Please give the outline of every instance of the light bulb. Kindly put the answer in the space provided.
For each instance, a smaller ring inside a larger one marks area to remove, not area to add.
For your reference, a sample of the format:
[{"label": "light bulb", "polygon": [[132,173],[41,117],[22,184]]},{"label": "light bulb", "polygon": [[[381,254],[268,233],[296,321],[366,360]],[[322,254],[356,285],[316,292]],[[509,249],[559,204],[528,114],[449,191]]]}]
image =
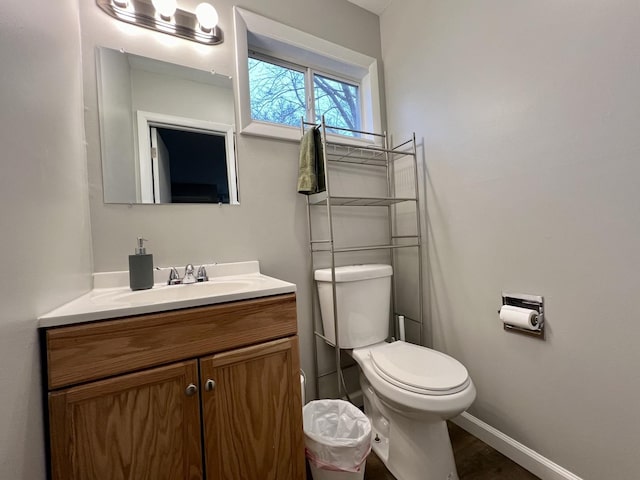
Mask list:
[{"label": "light bulb", "polygon": [[195,12],[197,18],[200,26],[203,31],[209,32],[217,25],[219,17],[217,12],[215,8],[209,3],[203,2],[196,7]]},{"label": "light bulb", "polygon": [[159,15],[164,19],[170,19],[175,12],[177,7],[177,0],[152,0],[152,3]]}]

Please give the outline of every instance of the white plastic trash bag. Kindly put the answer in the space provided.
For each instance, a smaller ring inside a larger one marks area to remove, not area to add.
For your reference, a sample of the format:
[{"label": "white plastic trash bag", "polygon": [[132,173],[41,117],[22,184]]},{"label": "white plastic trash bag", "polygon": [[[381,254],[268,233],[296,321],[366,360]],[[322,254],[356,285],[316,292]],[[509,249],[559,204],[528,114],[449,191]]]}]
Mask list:
[{"label": "white plastic trash bag", "polygon": [[305,447],[306,455],[311,464],[321,469],[348,472],[359,472],[371,449],[371,425],[367,417],[356,407],[348,402],[341,400],[324,399],[308,402],[303,409],[303,422],[305,437]]}]

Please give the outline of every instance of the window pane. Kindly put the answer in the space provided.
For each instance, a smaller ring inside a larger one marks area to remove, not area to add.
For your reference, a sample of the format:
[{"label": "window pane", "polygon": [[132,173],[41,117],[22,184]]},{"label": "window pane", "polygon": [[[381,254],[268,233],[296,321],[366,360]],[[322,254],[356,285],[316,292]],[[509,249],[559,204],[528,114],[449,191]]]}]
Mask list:
[{"label": "window pane", "polygon": [[299,127],[301,118],[305,115],[305,84],[304,73],[295,70],[254,58],[248,58],[251,117],[255,120],[288,125]]},{"label": "window pane", "polygon": [[[329,125],[356,130],[361,130],[360,121],[360,108],[359,87],[354,85],[315,74],[314,77],[314,89],[316,121],[320,122],[323,114],[326,122]],[[361,135],[337,129],[327,129],[333,133],[352,136],[359,136]]]}]

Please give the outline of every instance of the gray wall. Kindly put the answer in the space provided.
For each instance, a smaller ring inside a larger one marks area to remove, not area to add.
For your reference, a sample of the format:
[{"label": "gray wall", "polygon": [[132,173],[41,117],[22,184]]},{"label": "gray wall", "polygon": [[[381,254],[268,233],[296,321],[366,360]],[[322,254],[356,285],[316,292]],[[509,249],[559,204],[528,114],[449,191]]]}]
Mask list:
[{"label": "gray wall", "polygon": [[99,96],[102,107],[101,114],[101,141],[102,149],[110,160],[106,163],[103,173],[107,187],[104,192],[105,201],[112,202],[127,200],[131,203],[136,203],[136,171],[134,161],[135,156],[134,127],[135,122],[132,107],[132,83],[130,66],[126,56],[118,51],[103,49],[96,58],[96,63],[99,67]]},{"label": "gray wall", "polygon": [[136,69],[132,69],[132,103],[133,115],[138,110],[147,111],[212,122],[227,124],[235,124],[233,93],[230,80],[228,89],[177,77]]},{"label": "gray wall", "polygon": [[[474,415],[578,475],[591,480],[638,477],[637,449],[640,442],[640,381],[638,377],[640,325],[635,301],[640,290],[640,215],[638,183],[640,176],[640,29],[640,12],[637,1],[609,0],[512,2],[504,0],[453,2],[445,0],[407,0],[394,2],[381,18],[389,130],[396,133],[416,130],[423,144],[420,151],[426,162],[429,288],[427,293],[433,345],[464,362],[478,388],[478,397],[470,411]],[[545,295],[549,336],[545,342],[504,332],[496,314],[502,290]]]},{"label": "gray wall", "polygon": [[90,232],[83,130],[78,9],[76,0],[49,2],[26,2],[19,0],[6,0],[0,3],[0,156],[0,229],[2,233],[0,292],[0,459],[0,478],[10,480],[36,480],[45,478],[45,463],[38,345],[36,332],[37,316],[87,291],[91,287]]},{"label": "gray wall", "polygon": [[[215,4],[226,39],[222,46],[206,47],[117,22],[105,14],[92,2],[80,2],[85,97],[90,200],[95,271],[126,270],[128,255],[134,251],[136,235],[148,237],[148,251],[153,253],[156,266],[177,265],[258,259],[264,273],[296,283],[298,287],[298,313],[303,369],[312,374],[313,355],[310,310],[310,282],[305,199],[296,193],[299,144],[239,135],[237,147],[241,206],[171,205],[149,206],[104,205],[103,201],[95,72],[94,49],[100,45],[205,70],[214,69],[221,74],[234,74],[232,0],[218,0]],[[317,1],[308,0],[295,2],[246,0],[240,6],[380,60],[379,18],[343,0]],[[180,5],[195,7],[197,0],[189,0]]]}]

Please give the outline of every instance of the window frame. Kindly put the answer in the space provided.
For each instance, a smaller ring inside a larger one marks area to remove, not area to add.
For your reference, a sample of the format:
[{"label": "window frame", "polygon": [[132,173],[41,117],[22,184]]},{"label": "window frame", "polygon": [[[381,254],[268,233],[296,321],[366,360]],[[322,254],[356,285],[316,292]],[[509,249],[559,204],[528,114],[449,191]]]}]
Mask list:
[{"label": "window frame", "polygon": [[[318,76],[356,88],[358,93],[358,127],[352,130],[356,132],[362,131],[363,103],[363,90],[360,82],[356,79],[346,77],[342,75],[295,63],[275,57],[257,50],[250,49],[248,53],[248,59],[253,59],[274,65],[303,74],[304,75],[305,95],[305,122],[316,122],[316,109],[315,78]],[[251,118],[252,122],[259,122],[264,124],[290,127],[290,125],[260,120]],[[338,133],[332,133],[330,134],[349,139],[358,138],[362,137],[359,135],[351,136]]]},{"label": "window frame", "polygon": [[[328,78],[336,77],[336,80],[359,84],[361,130],[380,133],[382,129],[377,59],[373,58],[288,26],[241,8],[234,5],[236,65],[235,86],[239,132],[243,134],[255,135],[294,141],[300,141],[300,127],[295,127],[253,120],[251,116],[249,90],[248,61],[251,50],[270,58],[306,68]],[[352,137],[339,134],[327,134],[342,143],[365,144],[380,142],[377,137],[366,135]],[[313,77],[307,75],[306,82],[313,81]]]}]

